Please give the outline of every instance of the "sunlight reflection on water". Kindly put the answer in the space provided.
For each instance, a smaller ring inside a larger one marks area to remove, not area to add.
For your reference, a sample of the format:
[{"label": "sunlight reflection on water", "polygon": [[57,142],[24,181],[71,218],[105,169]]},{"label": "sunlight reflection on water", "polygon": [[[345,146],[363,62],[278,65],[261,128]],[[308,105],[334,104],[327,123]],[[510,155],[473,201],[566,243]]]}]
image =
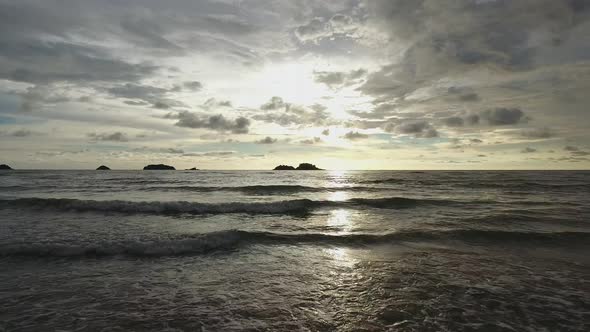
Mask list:
[{"label": "sunlight reflection on water", "polygon": [[338,209],[332,211],[327,221],[327,225],[335,228],[339,228],[341,233],[345,234],[350,233],[353,227],[352,222],[350,218],[350,211],[345,209]]},{"label": "sunlight reflection on water", "polygon": [[348,199],[348,193],[344,191],[338,191],[330,193],[328,199],[332,201],[344,201]]}]

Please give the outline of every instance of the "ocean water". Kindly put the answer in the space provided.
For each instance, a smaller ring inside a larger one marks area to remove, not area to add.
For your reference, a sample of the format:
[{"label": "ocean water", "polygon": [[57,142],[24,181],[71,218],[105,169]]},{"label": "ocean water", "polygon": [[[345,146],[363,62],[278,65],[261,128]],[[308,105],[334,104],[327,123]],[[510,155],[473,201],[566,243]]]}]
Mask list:
[{"label": "ocean water", "polygon": [[524,172],[290,171],[0,171],[0,331],[590,331],[590,172]]}]

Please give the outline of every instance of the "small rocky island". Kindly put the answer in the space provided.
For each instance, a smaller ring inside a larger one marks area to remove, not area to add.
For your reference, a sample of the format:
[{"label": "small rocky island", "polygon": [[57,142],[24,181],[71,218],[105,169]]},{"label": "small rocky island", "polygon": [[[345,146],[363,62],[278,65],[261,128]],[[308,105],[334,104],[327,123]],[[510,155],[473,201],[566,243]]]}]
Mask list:
[{"label": "small rocky island", "polygon": [[0,164],[0,170],[11,170],[13,169],[9,166],[5,164]]},{"label": "small rocky island", "polygon": [[111,170],[110,168],[104,165],[102,165],[100,166],[95,170]]},{"label": "small rocky island", "polygon": [[296,169],[295,167],[288,165],[280,165],[274,168],[274,170],[323,170],[312,164],[308,163],[301,163]]},{"label": "small rocky island", "polygon": [[275,166],[274,170],[295,170],[295,167],[288,165],[280,165],[276,167]]},{"label": "small rocky island", "polygon": [[167,165],[163,164],[151,164],[144,167],[143,170],[174,170],[176,169],[172,166]]},{"label": "small rocky island", "polygon": [[188,169],[185,170],[192,170],[190,171],[198,170],[200,170],[195,167],[192,168]]}]

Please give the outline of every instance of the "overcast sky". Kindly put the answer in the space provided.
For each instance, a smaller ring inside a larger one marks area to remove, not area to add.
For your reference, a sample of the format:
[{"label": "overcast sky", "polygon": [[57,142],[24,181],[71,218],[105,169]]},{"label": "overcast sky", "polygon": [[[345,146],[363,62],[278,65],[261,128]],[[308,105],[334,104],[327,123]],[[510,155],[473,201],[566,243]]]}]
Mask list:
[{"label": "overcast sky", "polygon": [[532,169],[590,168],[590,0],[372,0],[360,1],[164,0],[0,0],[0,162],[19,168],[94,168],[101,164],[120,169],[140,168],[149,163],[168,163],[178,168],[243,169],[269,169],[278,164],[310,162],[327,169]]}]

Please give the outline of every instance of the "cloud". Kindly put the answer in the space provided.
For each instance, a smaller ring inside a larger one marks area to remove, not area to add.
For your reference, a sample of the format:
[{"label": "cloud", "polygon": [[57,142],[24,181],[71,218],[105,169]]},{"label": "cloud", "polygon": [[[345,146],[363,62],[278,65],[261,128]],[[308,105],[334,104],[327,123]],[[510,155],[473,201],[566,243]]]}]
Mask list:
[{"label": "cloud", "polygon": [[17,137],[19,138],[32,136],[41,135],[41,133],[34,132],[30,130],[22,128],[11,132],[8,132],[0,131],[0,136],[8,136]]},{"label": "cloud", "polygon": [[287,105],[283,100],[282,98],[277,96],[273,96],[268,102],[260,106],[261,111],[262,110],[277,110],[286,107]]},{"label": "cloud", "polygon": [[225,157],[233,155],[237,153],[236,151],[209,151],[207,152],[196,152],[184,153],[183,156],[192,157]]},{"label": "cloud", "polygon": [[486,110],[479,113],[479,117],[490,125],[494,126],[495,125],[499,126],[516,124],[523,121],[526,121],[523,111],[517,108],[494,108],[496,109]]},{"label": "cloud", "polygon": [[320,126],[330,122],[330,115],[325,110],[326,108],[322,105],[316,104],[309,108],[302,106],[284,102],[282,98],[275,96],[268,102],[260,106],[260,110],[267,111],[262,113],[255,113],[252,117],[253,119],[270,123],[274,123],[285,127],[294,125],[303,126]]},{"label": "cloud", "polygon": [[438,132],[429,122],[421,120],[422,121],[410,121],[402,123],[391,128],[394,131],[401,134],[412,134],[418,138],[434,138],[439,136]]},{"label": "cloud", "polygon": [[168,154],[184,154],[184,150],[183,149],[175,148],[156,148],[144,146],[142,147],[133,149],[132,151],[139,152],[161,153]]},{"label": "cloud", "polygon": [[442,119],[442,123],[447,126],[452,127],[461,127],[465,124],[465,120],[461,117],[457,116],[453,116],[451,117],[450,117]]},{"label": "cloud", "polygon": [[306,24],[300,26],[295,29],[295,34],[298,39],[303,42],[316,40],[316,39],[324,37],[331,35],[331,33],[328,29],[327,23],[321,18],[315,18],[311,20]]},{"label": "cloud", "polygon": [[527,147],[522,150],[520,151],[523,153],[532,153],[537,152],[537,150],[533,148],[529,147]]},{"label": "cloud", "polygon": [[322,141],[320,137],[313,137],[313,138],[302,140],[301,139],[300,143],[310,145],[320,143]]},{"label": "cloud", "polygon": [[115,58],[96,48],[63,42],[45,42],[33,40],[16,41],[12,40],[0,47],[0,77],[12,81],[39,84],[46,84],[57,82],[85,83],[92,82],[132,82],[137,81],[154,73],[158,67],[145,63],[129,63]]},{"label": "cloud", "polygon": [[54,91],[51,86],[48,85],[44,86],[36,86],[28,87],[24,92],[20,94],[21,100],[20,111],[25,112],[30,112],[44,108],[46,106],[50,106],[70,101],[70,98],[66,95],[62,93]]},{"label": "cloud", "polygon": [[423,1],[390,0],[367,1],[369,9],[383,27],[390,38],[409,45],[406,55],[407,62],[413,58],[416,65],[421,68],[430,65],[441,66],[447,63],[447,70],[460,65],[493,65],[509,70],[529,70],[537,64],[535,56],[547,49],[555,47],[556,40],[564,40],[568,38],[568,32],[587,20],[587,8],[574,5],[577,1],[557,1],[549,0],[527,1],[481,1],[461,0],[450,3]]},{"label": "cloud", "polygon": [[232,107],[232,105],[231,101],[225,100],[219,100],[215,98],[209,98],[201,107],[208,110],[223,107]]},{"label": "cloud", "polygon": [[187,82],[184,82],[183,85],[184,87],[189,89],[193,91],[200,91],[203,87],[202,83],[198,81],[191,81]]},{"label": "cloud", "polygon": [[544,128],[537,128],[524,130],[520,132],[521,136],[526,138],[535,139],[541,139],[550,138],[554,136],[555,136],[554,132],[545,126]]},{"label": "cloud", "polygon": [[299,41],[303,43],[308,42],[312,42],[316,43],[323,38],[338,36],[344,36],[353,32],[358,29],[358,25],[353,17],[342,14],[335,14],[327,21],[321,17],[317,17],[312,19],[307,23],[296,28],[294,32]]},{"label": "cloud", "polygon": [[116,85],[111,87],[106,90],[109,94],[118,98],[122,98],[133,99],[133,101],[123,101],[127,104],[136,106],[150,104],[155,108],[160,109],[168,109],[177,106],[184,106],[184,103],[168,98],[167,95],[175,88],[169,89],[147,85],[143,85],[132,83],[128,83],[121,85]]},{"label": "cloud", "polygon": [[362,69],[353,70],[349,72],[342,72],[314,71],[314,80],[319,83],[322,83],[326,85],[331,88],[334,88],[352,85],[358,83],[359,83],[359,79],[363,77],[367,74],[367,69]]},{"label": "cloud", "polygon": [[331,135],[330,134],[330,130],[329,129],[325,129],[322,131],[322,135],[327,136]]},{"label": "cloud", "polygon": [[369,137],[368,135],[357,132],[349,131],[351,132],[348,132],[342,137],[349,140],[353,140],[366,139]]},{"label": "cloud", "polygon": [[182,111],[174,114],[172,113],[167,114],[165,118],[179,120],[174,124],[179,127],[196,128],[200,128],[224,132],[229,131],[236,134],[244,134],[249,132],[250,120],[244,117],[239,117],[233,120],[227,119],[221,114],[209,116],[211,115],[193,113],[188,111]]},{"label": "cloud", "polygon": [[590,155],[590,152],[586,151],[584,151],[578,147],[574,146],[566,146],[565,145],[564,150],[569,152],[572,156],[577,157],[587,156]]},{"label": "cloud", "polygon": [[[440,119],[442,124],[449,127],[457,127],[477,125],[501,126],[514,125],[520,123],[527,122],[528,120],[523,111],[517,108],[496,108],[482,111],[478,113],[469,113],[461,116],[457,115]],[[522,132],[523,136],[529,134],[531,138],[535,135],[546,135],[550,132],[541,130],[529,130],[531,131]]]},{"label": "cloud", "polygon": [[91,138],[92,141],[107,141],[122,142],[126,142],[129,140],[126,134],[121,132],[115,132],[113,133],[89,133],[88,132],[87,137]]},{"label": "cloud", "polygon": [[277,142],[278,140],[276,138],[272,138],[268,136],[264,138],[259,140],[255,141],[256,144],[273,144]]}]

